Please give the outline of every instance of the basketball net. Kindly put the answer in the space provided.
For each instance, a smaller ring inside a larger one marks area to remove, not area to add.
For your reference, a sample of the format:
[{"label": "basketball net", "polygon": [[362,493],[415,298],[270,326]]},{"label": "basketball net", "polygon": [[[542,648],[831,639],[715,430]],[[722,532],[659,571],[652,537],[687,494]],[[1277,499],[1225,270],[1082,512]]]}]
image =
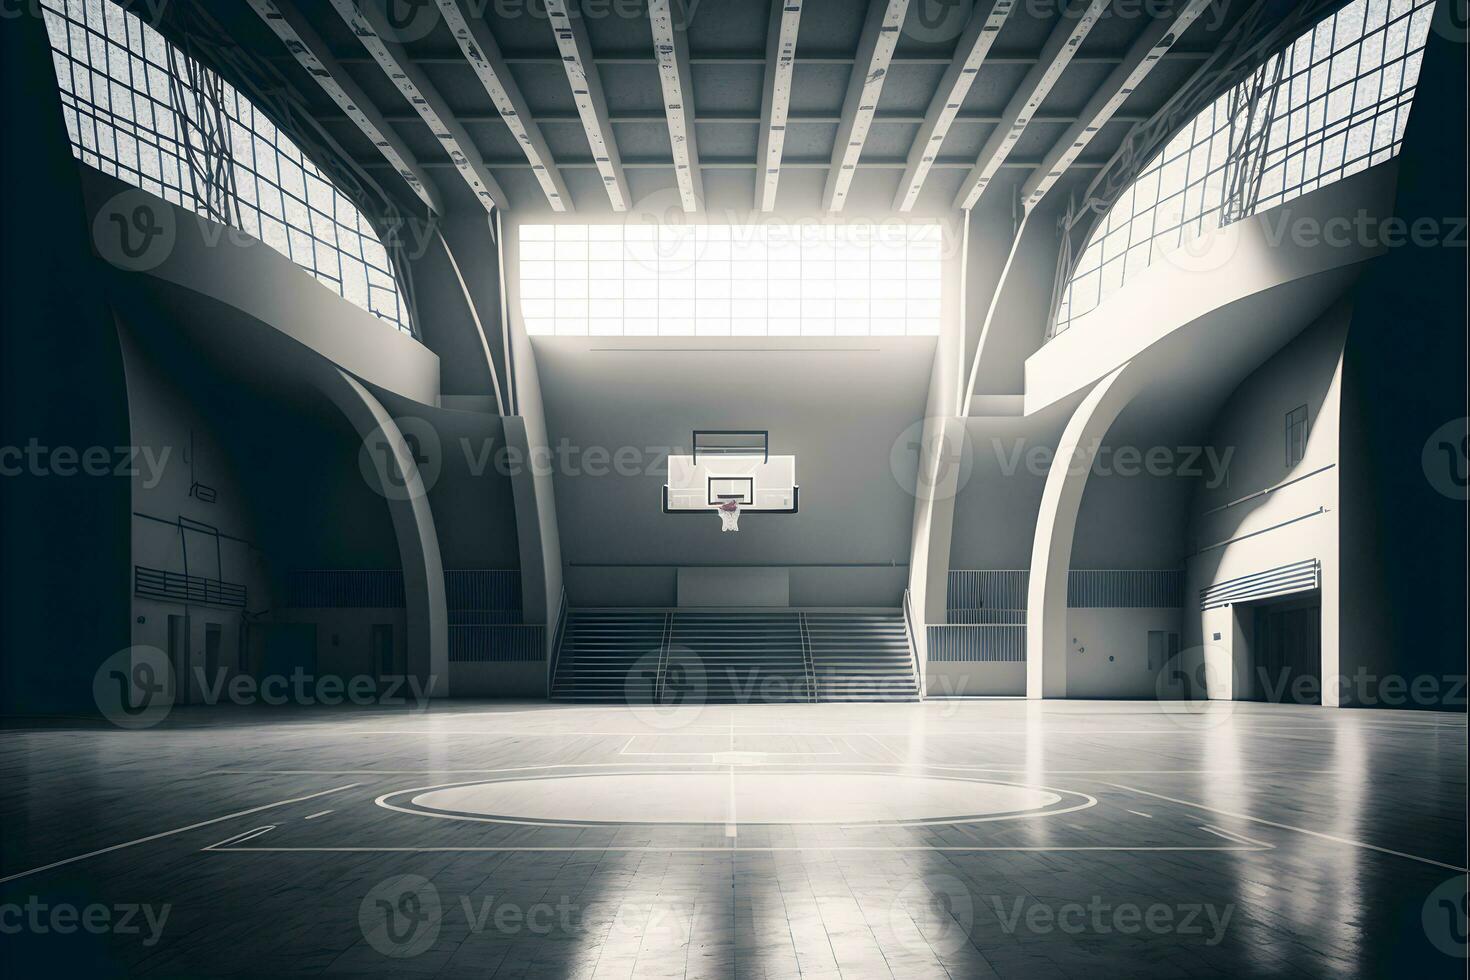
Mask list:
[{"label": "basketball net", "polygon": [[738,531],[739,505],[736,500],[727,500],[719,506],[718,510],[722,524],[722,532]]}]

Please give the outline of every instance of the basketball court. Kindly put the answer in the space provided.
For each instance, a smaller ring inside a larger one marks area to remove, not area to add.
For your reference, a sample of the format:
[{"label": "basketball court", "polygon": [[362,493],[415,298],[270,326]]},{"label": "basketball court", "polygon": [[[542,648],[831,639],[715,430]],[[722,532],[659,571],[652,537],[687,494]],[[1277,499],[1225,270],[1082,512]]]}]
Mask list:
[{"label": "basketball court", "polygon": [[[35,893],[110,906],[169,902],[166,951],[107,936],[76,945],[28,934],[14,948],[20,956],[126,956],[129,967],[175,975],[320,971],[350,975],[619,976],[982,976],[1031,971],[1071,976],[1127,956],[1138,976],[1308,974],[1330,961],[1350,975],[1395,972],[1455,937],[1431,895],[1463,872],[1459,813],[1467,736],[1463,719],[1244,704],[1165,712],[1156,703],[931,702],[899,705],[801,705],[610,708],[529,704],[472,710],[254,715],[182,708],[161,727],[125,737],[96,730],[7,731],[0,739],[0,760],[14,787],[4,803],[9,873],[0,885],[0,902],[21,905]],[[1388,904],[1421,910],[1424,919],[1366,932],[1359,924],[1366,910]],[[57,791],[80,765],[96,771],[85,798]],[[229,907],[231,928],[212,928]]]},{"label": "basketball court", "polygon": [[1463,978],[1470,953],[1466,685],[1470,439],[1465,370],[1465,0],[242,0],[0,0],[0,939],[0,978],[418,977],[571,980]]}]

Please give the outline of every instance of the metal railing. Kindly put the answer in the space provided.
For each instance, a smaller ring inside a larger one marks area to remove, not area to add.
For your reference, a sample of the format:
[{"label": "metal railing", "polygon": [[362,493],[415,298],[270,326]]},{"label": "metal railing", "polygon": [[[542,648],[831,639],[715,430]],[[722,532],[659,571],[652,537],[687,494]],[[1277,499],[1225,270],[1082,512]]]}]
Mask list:
[{"label": "metal railing", "polygon": [[805,613],[801,611],[798,615],[798,627],[809,693],[809,701],[813,703],[817,702],[817,688],[811,638]]},{"label": "metal railing", "polygon": [[931,663],[940,662],[1024,662],[1026,658],[1026,626],[1010,624],[944,624],[927,626],[928,647],[928,659]]},{"label": "metal railing", "polygon": [[912,615],[910,590],[905,587],[902,600],[902,608],[906,637],[911,657],[912,668],[918,695],[921,700],[925,697],[921,682],[922,673],[920,668],[914,620]]},{"label": "metal railing", "polygon": [[224,606],[238,608],[246,608],[247,586],[222,580],[141,566],[134,566],[134,594],[140,597],[191,604]]}]

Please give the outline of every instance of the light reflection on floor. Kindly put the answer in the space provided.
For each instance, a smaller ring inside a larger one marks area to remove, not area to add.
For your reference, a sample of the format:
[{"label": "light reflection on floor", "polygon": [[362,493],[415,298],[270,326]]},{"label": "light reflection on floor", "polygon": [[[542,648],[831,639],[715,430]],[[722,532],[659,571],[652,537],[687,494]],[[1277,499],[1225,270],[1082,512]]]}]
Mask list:
[{"label": "light reflection on floor", "polygon": [[428,712],[179,709],[159,729],[8,729],[1,732],[0,908],[36,906],[170,906],[161,935],[24,928],[5,937],[6,964],[99,975],[151,971],[166,975],[283,974],[541,976],[966,976],[1463,975],[1464,921],[1452,918],[1454,887],[1465,896],[1465,715],[1240,704],[1183,713],[1140,702],[973,702],[890,705],[720,706],[666,720],[628,709],[535,705],[437,706]]}]

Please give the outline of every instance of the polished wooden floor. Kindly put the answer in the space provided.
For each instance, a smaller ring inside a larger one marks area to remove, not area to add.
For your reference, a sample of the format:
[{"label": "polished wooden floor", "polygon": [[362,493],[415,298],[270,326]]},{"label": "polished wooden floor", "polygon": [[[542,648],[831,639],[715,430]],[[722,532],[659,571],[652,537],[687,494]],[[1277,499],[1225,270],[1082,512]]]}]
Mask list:
[{"label": "polished wooden floor", "polygon": [[1217,702],[1198,710],[1125,702],[930,701],[922,704],[725,706],[680,711],[531,704],[437,705],[430,710],[176,708],[160,726],[140,731],[12,723],[0,733],[0,963],[8,976],[277,975],[544,977],[1240,977],[1464,976],[1465,966],[1466,716]]}]

